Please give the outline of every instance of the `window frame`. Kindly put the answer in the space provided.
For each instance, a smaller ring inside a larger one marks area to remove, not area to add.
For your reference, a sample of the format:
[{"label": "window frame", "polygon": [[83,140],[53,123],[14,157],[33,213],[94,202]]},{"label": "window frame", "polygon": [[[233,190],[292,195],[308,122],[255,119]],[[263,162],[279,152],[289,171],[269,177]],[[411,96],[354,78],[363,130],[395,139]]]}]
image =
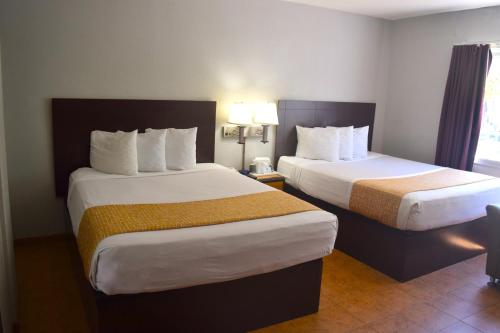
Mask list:
[{"label": "window frame", "polygon": [[[498,156],[498,159],[490,159],[482,157],[476,158],[475,158],[474,162],[474,166],[484,167],[492,169],[495,169],[500,171],[500,156]],[[497,58],[499,62],[500,60],[500,42],[498,43],[491,44],[491,48],[492,54],[494,59]]]}]

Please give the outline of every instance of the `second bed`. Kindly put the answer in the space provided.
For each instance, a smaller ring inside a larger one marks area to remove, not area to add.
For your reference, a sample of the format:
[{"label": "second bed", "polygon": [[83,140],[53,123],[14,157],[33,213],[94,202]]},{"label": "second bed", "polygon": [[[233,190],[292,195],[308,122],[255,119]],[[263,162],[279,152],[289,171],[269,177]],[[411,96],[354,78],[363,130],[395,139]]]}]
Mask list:
[{"label": "second bed", "polygon": [[[305,159],[297,157],[282,156],[279,162],[278,171],[284,175],[288,184],[307,194],[342,208],[349,209],[349,205],[353,186],[358,180],[367,179],[377,179],[402,178],[434,173],[447,169],[438,166],[407,160],[377,153],[369,152],[368,157],[361,160],[332,162]],[[398,212],[395,227],[400,230],[419,231],[424,231],[461,223],[477,219],[485,215],[485,206],[500,198],[500,178],[480,177],[467,184],[409,193],[402,198]]]},{"label": "second bed", "polygon": [[278,116],[280,125],[277,129],[275,154],[277,169],[287,177],[284,190],[335,214],[340,222],[335,247],[399,281],[406,281],[472,257],[485,252],[488,237],[485,206],[498,201],[500,195],[500,181],[494,177],[451,169],[370,152],[366,158],[349,161],[329,162],[295,157],[298,143],[296,126],[312,128],[333,126],[340,127],[368,128],[368,150],[370,150],[375,121],[375,103],[336,102],[281,100],[278,105]]}]

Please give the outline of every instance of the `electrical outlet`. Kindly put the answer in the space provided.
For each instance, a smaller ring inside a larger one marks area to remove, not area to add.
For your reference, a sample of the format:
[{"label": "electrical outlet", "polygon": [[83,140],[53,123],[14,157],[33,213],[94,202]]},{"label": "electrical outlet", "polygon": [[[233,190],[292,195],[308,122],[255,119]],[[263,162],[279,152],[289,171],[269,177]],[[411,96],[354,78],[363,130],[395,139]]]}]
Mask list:
[{"label": "electrical outlet", "polygon": [[223,137],[226,138],[238,138],[239,134],[239,130],[238,126],[232,126],[228,125],[230,126],[224,126],[223,129]]},{"label": "electrical outlet", "polygon": [[[226,138],[238,138],[239,136],[239,130],[238,126],[228,125],[227,125],[223,127],[223,137]],[[245,136],[251,138],[253,138],[262,137],[263,131],[262,126],[253,126],[251,127],[246,127],[245,130]]]},{"label": "electrical outlet", "polygon": [[263,133],[263,131],[262,126],[253,126],[248,129],[248,133],[247,136],[250,137],[262,137]]}]

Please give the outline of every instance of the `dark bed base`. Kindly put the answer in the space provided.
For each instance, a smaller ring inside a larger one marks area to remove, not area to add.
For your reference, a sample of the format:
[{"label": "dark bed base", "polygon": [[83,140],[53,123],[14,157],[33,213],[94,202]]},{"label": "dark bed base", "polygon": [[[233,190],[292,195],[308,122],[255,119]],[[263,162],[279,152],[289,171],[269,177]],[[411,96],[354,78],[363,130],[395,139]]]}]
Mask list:
[{"label": "dark bed base", "polygon": [[322,270],[322,258],[273,272],[230,281],[161,292],[109,296],[94,290],[84,276],[81,261],[75,244],[72,249],[75,274],[76,272],[81,294],[86,309],[90,327],[92,332],[118,332],[122,333],[137,332],[245,332],[313,313],[318,312]]},{"label": "dark bed base", "polygon": [[399,230],[389,227],[356,213],[338,207],[312,197],[286,184],[285,191],[337,215],[339,222],[339,230],[335,244],[336,248],[387,275],[399,281],[404,282],[478,255],[485,252],[487,241],[487,224],[486,217],[460,224],[421,232]]}]

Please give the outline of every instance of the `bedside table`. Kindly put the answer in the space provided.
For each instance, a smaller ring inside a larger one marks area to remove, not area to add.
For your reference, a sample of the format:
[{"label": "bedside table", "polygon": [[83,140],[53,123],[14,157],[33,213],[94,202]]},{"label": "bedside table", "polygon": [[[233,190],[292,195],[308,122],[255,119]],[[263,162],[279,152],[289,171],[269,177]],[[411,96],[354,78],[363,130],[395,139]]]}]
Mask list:
[{"label": "bedside table", "polygon": [[283,190],[285,181],[285,177],[284,176],[280,174],[275,172],[276,173],[259,175],[252,174],[248,174],[248,177],[252,178],[262,183],[280,190]]}]

